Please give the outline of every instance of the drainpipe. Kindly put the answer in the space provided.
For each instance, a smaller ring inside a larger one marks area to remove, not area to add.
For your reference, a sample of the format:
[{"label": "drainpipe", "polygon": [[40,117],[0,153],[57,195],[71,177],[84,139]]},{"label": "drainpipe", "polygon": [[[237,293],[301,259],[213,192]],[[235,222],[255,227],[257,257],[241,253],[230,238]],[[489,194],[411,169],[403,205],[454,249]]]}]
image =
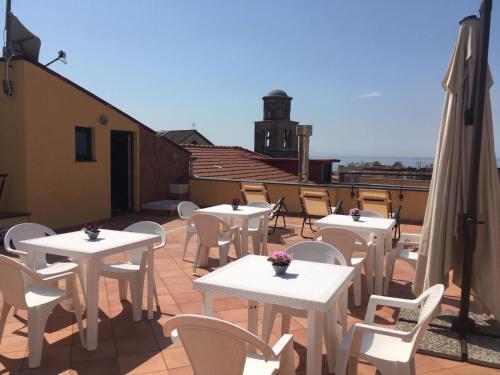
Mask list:
[{"label": "drainpipe", "polygon": [[299,164],[298,177],[299,181],[304,183],[308,182],[309,176],[309,138],[312,134],[312,125],[297,125],[298,144]]}]

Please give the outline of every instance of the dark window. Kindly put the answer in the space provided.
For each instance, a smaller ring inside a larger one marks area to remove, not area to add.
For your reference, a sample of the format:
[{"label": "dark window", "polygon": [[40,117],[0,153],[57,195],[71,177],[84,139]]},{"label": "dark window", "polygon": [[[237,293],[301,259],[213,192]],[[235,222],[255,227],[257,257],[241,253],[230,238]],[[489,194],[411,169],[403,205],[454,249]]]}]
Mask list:
[{"label": "dark window", "polygon": [[83,127],[75,127],[75,161],[93,161],[92,152],[92,129]]}]

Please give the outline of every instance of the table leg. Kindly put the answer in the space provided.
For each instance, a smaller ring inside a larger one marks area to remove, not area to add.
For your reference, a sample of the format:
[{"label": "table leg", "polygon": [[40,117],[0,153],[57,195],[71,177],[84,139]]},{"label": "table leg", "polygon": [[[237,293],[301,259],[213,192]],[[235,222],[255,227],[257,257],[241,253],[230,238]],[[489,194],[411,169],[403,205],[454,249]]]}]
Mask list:
[{"label": "table leg", "polygon": [[[249,300],[248,303],[248,331],[256,335],[258,335],[258,303],[257,301]],[[250,353],[256,353],[256,348],[252,345],[248,345],[248,349]]]},{"label": "table leg", "polygon": [[241,242],[242,257],[248,255],[248,218],[243,218],[241,226]]},{"label": "table leg", "polygon": [[203,315],[208,316],[212,316],[213,314],[213,295],[210,293],[202,293],[203,299]]},{"label": "table leg", "polygon": [[261,251],[260,255],[264,255],[266,256],[268,255],[267,248],[268,236],[269,218],[269,214],[265,214],[263,220],[262,238],[261,245]]},{"label": "table leg", "polygon": [[377,233],[377,237],[375,243],[374,266],[374,293],[377,295],[382,295],[383,285],[383,267],[384,263],[385,243],[385,237],[384,233]]},{"label": "table leg", "polygon": [[148,257],[147,261],[148,263],[147,268],[148,266],[147,275],[148,279],[147,282],[148,288],[147,293],[147,316],[148,320],[153,319],[153,297],[155,284],[154,281],[154,250],[152,244],[148,249]]},{"label": "table leg", "polygon": [[87,304],[86,309],[87,331],[87,350],[93,350],[97,349],[98,337],[98,305],[99,287],[98,283],[99,277],[99,259],[88,259],[87,268],[87,273],[86,277],[87,285]]},{"label": "table leg", "polygon": [[312,375],[321,374],[322,366],[322,339],[324,315],[323,313],[312,310],[308,310],[307,319],[308,317],[307,328],[307,356],[306,375]]}]

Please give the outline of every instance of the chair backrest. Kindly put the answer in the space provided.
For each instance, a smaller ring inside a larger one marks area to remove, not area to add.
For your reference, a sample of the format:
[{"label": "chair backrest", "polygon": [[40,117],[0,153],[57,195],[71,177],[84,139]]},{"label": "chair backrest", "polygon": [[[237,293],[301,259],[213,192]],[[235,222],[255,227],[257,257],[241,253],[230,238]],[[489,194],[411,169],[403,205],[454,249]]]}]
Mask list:
[{"label": "chair backrest", "polygon": [[299,188],[299,197],[304,213],[308,216],[312,216],[319,217],[326,216],[332,213],[331,208],[331,203],[328,191],[326,189],[312,188]]},{"label": "chair backrest", "polygon": [[[19,242],[21,241],[48,236],[57,234],[53,230],[40,224],[34,223],[22,223],[14,226],[8,230],[4,238],[4,247],[7,251],[18,255],[23,263],[26,263],[27,259],[27,253],[19,250]],[[45,259],[37,257],[37,264],[35,264],[35,269],[41,268],[47,266]]]},{"label": "chair backrest", "polygon": [[313,240],[316,241],[320,241],[328,244],[334,247],[342,253],[346,261],[347,265],[351,266],[351,260],[352,254],[355,249],[358,249],[365,252],[367,248],[367,243],[365,239],[356,233],[347,229],[337,228],[324,228],[315,233]]},{"label": "chair backrest", "polygon": [[186,220],[193,215],[195,211],[200,209],[200,207],[190,201],[183,201],[179,203],[178,208],[178,213],[180,218]]},{"label": "chair backrest", "polygon": [[183,345],[193,369],[193,373],[199,375],[243,375],[249,344],[255,346],[264,356],[266,360],[276,359],[270,346],[258,337],[232,323],[211,317],[189,314],[176,316],[168,320],[164,326],[164,334],[169,337],[173,330],[177,330],[178,335]]},{"label": "chair backrest", "polygon": [[358,194],[358,204],[359,208],[363,210],[367,210],[379,213],[382,217],[387,218],[392,214],[392,209],[391,196],[389,191],[383,190],[367,190],[359,189]]},{"label": "chair backrest", "polygon": [[305,241],[293,245],[287,249],[287,252],[293,255],[293,259],[322,263],[345,265],[347,265],[346,260],[340,251],[333,246],[327,243],[314,241]]},{"label": "chair backrest", "polygon": [[229,231],[229,225],[225,221],[218,217],[214,215],[205,213],[196,213],[190,217],[188,221],[188,225],[194,224],[196,228],[199,237],[200,245],[212,247],[217,247],[221,230],[225,231]]},{"label": "chair backrest", "polygon": [[[257,201],[255,202],[249,203],[248,206],[254,207],[271,209],[273,208],[271,204],[267,202],[263,201]],[[249,228],[260,228],[261,221],[261,217],[257,217],[253,218],[249,218],[248,224]]]},{"label": "chair backrest", "polygon": [[30,273],[30,270],[24,265],[15,260],[3,255],[0,255],[0,290],[3,296],[3,302],[15,307],[25,309],[27,308],[25,297],[25,281],[23,276],[23,270],[29,270],[26,272]]},{"label": "chair backrest", "polygon": [[423,292],[417,299],[421,301],[421,307],[418,322],[410,333],[413,334],[412,343],[413,341],[412,356],[413,356],[418,348],[428,326],[432,320],[435,312],[439,305],[445,290],[444,286],[441,284],[436,284]]},{"label": "chair backrest", "polygon": [[246,204],[251,204],[249,203],[260,201],[264,201],[269,203],[270,201],[267,189],[264,183],[243,183],[243,181],[240,185],[243,198]]},{"label": "chair backrest", "polygon": [[384,218],[380,213],[368,210],[360,210],[360,216],[363,217]]},{"label": "chair backrest", "polygon": [[[164,229],[160,224],[150,221],[142,221],[133,224],[125,228],[124,231],[129,232],[142,233],[147,234],[151,234],[160,236],[160,241],[154,244],[154,249],[159,249],[164,247],[166,243],[167,237],[166,233]],[[140,248],[128,251],[128,257],[130,261],[135,264],[141,264],[144,248]]]}]

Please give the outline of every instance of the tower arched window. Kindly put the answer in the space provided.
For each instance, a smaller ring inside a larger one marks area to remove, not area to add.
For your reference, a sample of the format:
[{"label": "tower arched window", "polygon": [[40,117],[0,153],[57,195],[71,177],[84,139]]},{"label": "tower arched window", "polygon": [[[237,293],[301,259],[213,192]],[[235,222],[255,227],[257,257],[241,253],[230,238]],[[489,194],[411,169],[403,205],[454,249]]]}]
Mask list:
[{"label": "tower arched window", "polygon": [[264,146],[267,148],[271,147],[270,146],[271,138],[270,140],[271,136],[270,131],[271,130],[267,129],[265,131],[265,141]]}]

